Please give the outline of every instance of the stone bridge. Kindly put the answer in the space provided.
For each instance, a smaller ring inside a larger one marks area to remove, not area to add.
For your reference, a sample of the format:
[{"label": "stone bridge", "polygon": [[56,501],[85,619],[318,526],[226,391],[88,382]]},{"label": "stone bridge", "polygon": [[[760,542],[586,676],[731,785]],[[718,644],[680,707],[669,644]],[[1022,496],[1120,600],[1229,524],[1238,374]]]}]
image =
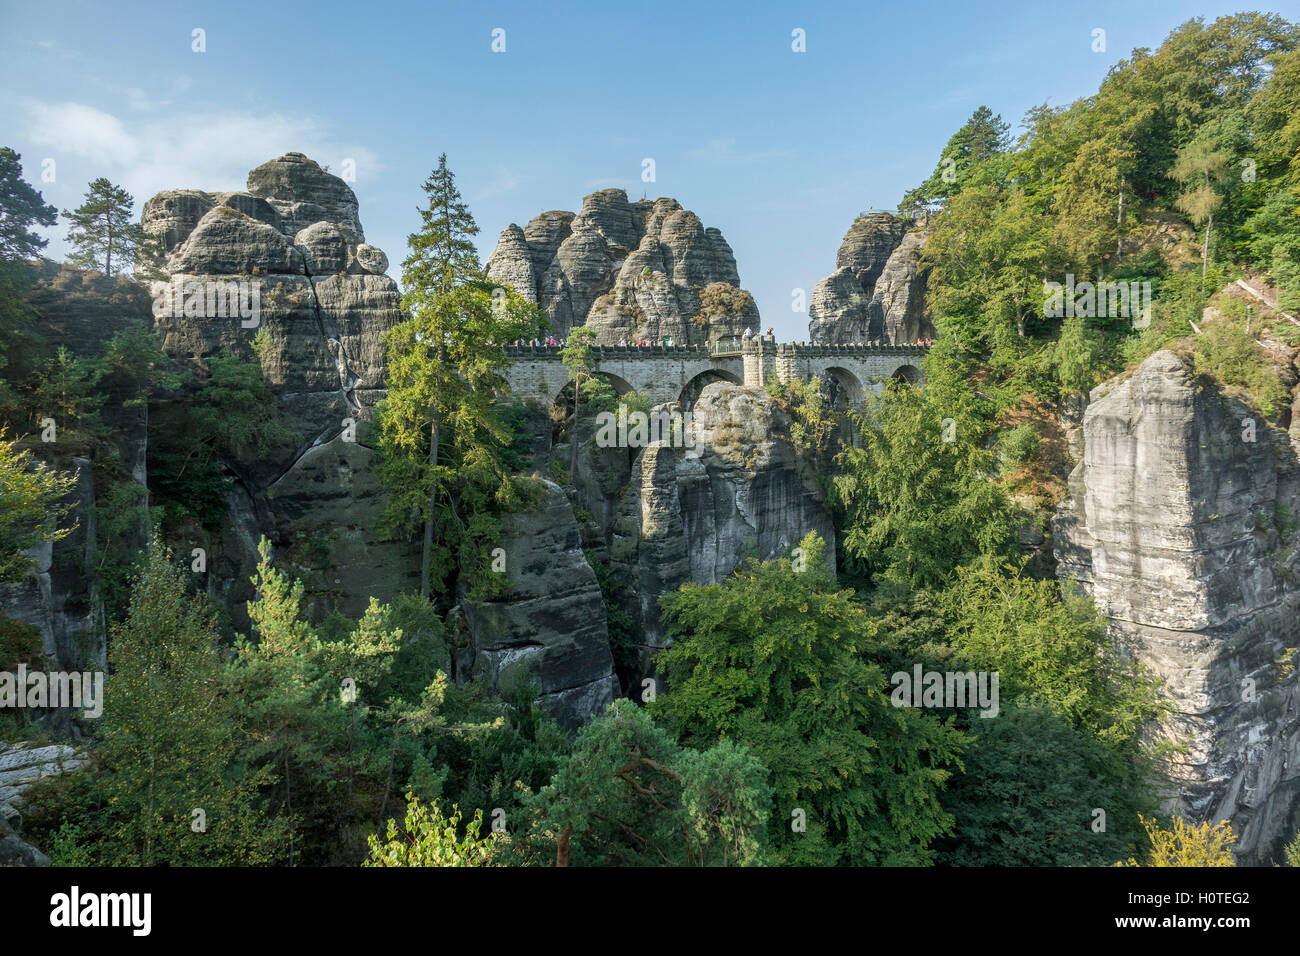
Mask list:
[{"label": "stone bridge", "polygon": [[[914,383],[921,380],[920,362],[929,348],[922,346],[882,345],[807,345],[754,338],[739,348],[699,346],[593,346],[597,367],[619,393],[633,390],[647,397],[652,405],[679,401],[688,409],[704,386],[716,380],[761,387],[773,382],[832,378],[848,405],[859,407],[868,391],[880,392],[889,378],[898,377]],[[512,362],[506,374],[514,395],[529,403],[549,409],[571,378],[557,347],[523,345],[507,347]]]}]

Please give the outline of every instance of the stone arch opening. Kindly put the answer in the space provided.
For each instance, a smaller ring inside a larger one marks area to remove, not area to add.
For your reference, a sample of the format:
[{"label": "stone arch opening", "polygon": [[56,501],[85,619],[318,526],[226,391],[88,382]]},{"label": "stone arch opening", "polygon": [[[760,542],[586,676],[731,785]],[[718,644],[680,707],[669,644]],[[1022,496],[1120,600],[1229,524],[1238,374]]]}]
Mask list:
[{"label": "stone arch opening", "polygon": [[[552,443],[558,443],[565,440],[564,436],[572,420],[574,408],[574,384],[570,378],[561,388],[553,400],[550,409],[550,418],[552,426]],[[619,376],[598,370],[595,375],[613,386],[615,396],[622,396],[634,390],[630,383]],[[580,410],[584,419],[589,417],[593,413],[585,406]]]},{"label": "stone arch opening", "polygon": [[697,374],[687,381],[680,391],[678,399],[683,413],[691,410],[705,387],[716,382],[726,382],[737,385],[744,384],[737,376],[730,372],[722,369],[710,368]]},{"label": "stone arch opening", "polygon": [[909,364],[899,366],[892,374],[890,378],[904,382],[909,385],[917,385],[921,380],[921,373],[919,369],[914,366]]},{"label": "stone arch opening", "polygon": [[864,389],[862,383],[854,373],[842,367],[831,367],[826,369],[822,377],[824,388],[829,392],[833,407],[848,407],[861,408],[864,398]]}]

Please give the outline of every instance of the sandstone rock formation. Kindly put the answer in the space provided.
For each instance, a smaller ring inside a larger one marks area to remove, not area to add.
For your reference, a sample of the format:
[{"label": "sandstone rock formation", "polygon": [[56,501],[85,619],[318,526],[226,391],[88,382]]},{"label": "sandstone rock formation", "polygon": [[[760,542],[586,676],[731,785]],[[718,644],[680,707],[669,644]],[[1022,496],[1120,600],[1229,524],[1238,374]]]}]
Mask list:
[{"label": "sandstone rock formation", "polygon": [[84,768],[88,762],[87,757],[74,748],[66,745],[33,747],[26,743],[19,743],[7,746],[0,745],[0,866],[42,866],[49,863],[49,857],[22,839],[22,810],[25,792],[38,780]]},{"label": "sandstone rock formation", "polygon": [[795,450],[789,434],[790,422],[764,389],[716,382],[704,387],[693,410],[694,447],[672,447],[668,440],[649,445],[637,457],[610,542],[610,562],[623,586],[619,593],[630,597],[623,606],[640,624],[642,669],[650,672],[649,655],[667,645],[659,618],[658,597],[688,580],[705,584],[721,583],[749,554],[765,561],[785,554],[811,530],[827,541],[827,564],[834,570],[834,530],[824,498],[808,464]]},{"label": "sandstone rock formation", "polygon": [[[258,539],[265,533],[277,547],[277,557],[306,582],[309,609],[320,614],[332,608],[359,617],[371,595],[385,601],[409,585],[417,565],[411,544],[377,541],[374,528],[381,504],[366,423],[384,390],[383,334],[400,320],[399,290],[385,272],[389,262],[382,251],[365,243],[355,195],[346,183],[300,153],[288,153],[249,172],[246,193],[208,193],[190,189],[162,192],[144,205],[143,228],[161,239],[170,280],[153,284],[155,327],[167,352],[203,377],[214,356],[235,356],[257,362],[276,397],[279,417],[300,439],[246,461],[227,462],[229,489],[227,525],[211,540],[209,588],[230,605],[237,626],[242,626]],[[240,308],[232,310],[224,296],[233,290]]]},{"label": "sandstone rock formation", "polygon": [[536,507],[504,518],[502,540],[508,589],[505,597],[483,602],[461,600],[472,643],[472,674],[493,689],[508,693],[516,685],[531,678],[540,684],[541,698],[555,718],[567,727],[577,726],[603,710],[619,693],[609,642],[603,599],[595,575],[582,552],[579,530],[567,498],[558,485],[546,481],[543,499]]},{"label": "sandstone rock formation", "polygon": [[1300,536],[1294,516],[1300,513],[1300,477],[1295,450],[1286,436],[1238,401],[1197,380],[1179,356],[1164,350],[1149,357],[1128,379],[1118,379],[1094,389],[1083,419],[1084,455],[1070,477],[1070,493],[1054,520],[1055,551],[1061,578],[1081,584],[1107,618],[1116,640],[1165,681],[1178,712],[1168,731],[1189,746],[1176,762],[1174,807],[1196,821],[1229,819],[1239,837],[1237,848],[1242,863],[1270,863],[1280,858],[1280,845],[1295,835],[1300,804],[1300,674],[1286,667],[1286,649],[1300,646]]},{"label": "sandstone rock formation", "polygon": [[[0,584],[0,616],[29,625],[39,633],[44,657],[57,669],[75,671],[93,663],[102,669],[106,664],[104,612],[93,585],[96,557],[96,516],[94,483],[91,461],[84,458],[74,458],[67,472],[75,476],[76,482],[66,501],[78,521],[70,534],[56,542],[45,541],[32,550],[35,572],[23,581]],[[55,722],[70,731],[74,714],[69,712],[53,715]]]},{"label": "sandstone rock formation", "polygon": [[921,228],[912,228],[908,220],[883,212],[859,216],[846,234],[837,255],[836,271],[815,285],[809,301],[809,335],[818,344],[846,344],[872,341],[868,308],[874,296],[881,295],[885,325],[884,340],[891,344],[907,344],[921,337],[934,337],[935,331],[925,309],[925,274],[919,268],[919,258],[928,234]]},{"label": "sandstone rock formation", "polygon": [[572,327],[585,324],[597,330],[600,344],[615,345],[620,338],[660,341],[666,334],[679,344],[700,344],[741,334],[746,327],[759,328],[759,314],[751,296],[740,288],[734,253],[717,228],[705,228],[698,217],[670,198],[629,202],[623,189],[607,189],[586,196],[579,214],[553,210],[533,218],[523,230],[513,223],[503,231],[486,267],[488,275],[542,306],[550,316],[556,337],[564,338]]}]

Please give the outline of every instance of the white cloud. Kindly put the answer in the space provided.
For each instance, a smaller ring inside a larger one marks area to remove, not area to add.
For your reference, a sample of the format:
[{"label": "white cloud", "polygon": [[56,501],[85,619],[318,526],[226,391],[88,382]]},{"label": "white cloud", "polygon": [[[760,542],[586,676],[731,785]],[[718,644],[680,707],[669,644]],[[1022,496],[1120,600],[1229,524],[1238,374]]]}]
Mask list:
[{"label": "white cloud", "polygon": [[376,176],[382,167],[373,151],[358,144],[335,141],[320,122],[310,117],[274,113],[186,110],[159,117],[155,110],[167,101],[151,101],[143,91],[135,90],[128,95],[134,110],[124,119],[84,103],[26,101],[22,106],[27,119],[26,139],[56,160],[74,157],[85,162],[78,164],[125,187],[140,203],[162,190],[180,188],[215,190],[243,189],[248,170],[287,151],[299,151],[337,171],[345,158],[354,159],[359,182]]}]

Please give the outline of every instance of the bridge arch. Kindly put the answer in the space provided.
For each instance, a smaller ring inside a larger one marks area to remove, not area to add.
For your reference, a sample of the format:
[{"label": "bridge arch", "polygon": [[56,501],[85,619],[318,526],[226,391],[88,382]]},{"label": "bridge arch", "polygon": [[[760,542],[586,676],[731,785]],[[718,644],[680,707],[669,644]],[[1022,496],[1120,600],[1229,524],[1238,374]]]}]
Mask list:
[{"label": "bridge arch", "polygon": [[689,379],[681,388],[678,399],[683,412],[689,411],[695,404],[700,394],[707,385],[717,382],[726,382],[737,385],[743,385],[743,381],[732,372],[722,368],[713,367],[699,372]]},{"label": "bridge arch", "polygon": [[892,374],[891,378],[900,380],[905,382],[909,385],[917,385],[922,379],[922,373],[916,366],[908,364],[904,364],[897,367]]},{"label": "bridge arch", "polygon": [[[552,442],[559,442],[570,423],[574,407],[574,395],[573,380],[569,379],[563,383],[553,396],[549,409],[549,415],[552,427]],[[631,384],[621,377],[613,373],[597,370],[595,374],[613,386],[616,396],[622,396],[635,390]],[[584,418],[590,414],[584,405],[583,414]]]},{"label": "bridge arch", "polygon": [[825,384],[829,386],[835,404],[842,403],[854,408],[861,408],[864,398],[864,387],[862,381],[851,371],[840,366],[831,366],[824,369]]},{"label": "bridge arch", "polygon": [[[598,369],[595,374],[613,386],[616,395],[620,396],[635,390],[629,382],[618,375]],[[570,412],[573,400],[573,382],[571,378],[565,381],[554,394],[551,402],[552,406],[562,405]]]}]

